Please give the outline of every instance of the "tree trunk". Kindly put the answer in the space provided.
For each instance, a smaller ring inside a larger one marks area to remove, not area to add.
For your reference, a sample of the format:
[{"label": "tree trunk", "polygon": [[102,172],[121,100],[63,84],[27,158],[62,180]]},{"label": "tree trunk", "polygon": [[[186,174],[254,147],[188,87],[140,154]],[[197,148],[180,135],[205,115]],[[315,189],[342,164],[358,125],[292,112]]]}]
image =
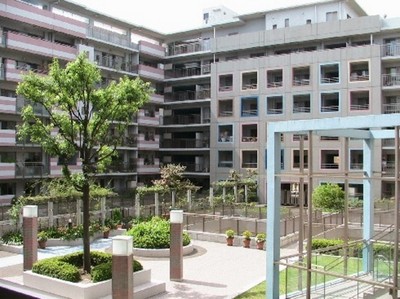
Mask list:
[{"label": "tree trunk", "polygon": [[89,212],[90,208],[89,195],[89,182],[86,178],[83,183],[82,197],[83,203],[83,255],[84,261],[83,259],[84,270],[85,272],[90,273],[91,266],[90,261],[90,235],[89,231],[90,217]]}]

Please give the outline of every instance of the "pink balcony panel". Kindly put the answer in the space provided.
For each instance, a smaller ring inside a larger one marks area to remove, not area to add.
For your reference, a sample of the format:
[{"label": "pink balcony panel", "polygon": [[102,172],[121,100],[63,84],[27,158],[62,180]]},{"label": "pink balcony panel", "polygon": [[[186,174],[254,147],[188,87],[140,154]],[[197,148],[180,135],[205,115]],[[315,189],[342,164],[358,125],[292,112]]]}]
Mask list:
[{"label": "pink balcony panel", "polygon": [[76,58],[77,54],[77,48],[72,47],[51,42],[21,34],[12,32],[7,32],[7,48],[19,50],[26,52],[34,53],[50,57],[56,57],[62,59],[68,60],[72,60]]},{"label": "pink balcony panel", "polygon": [[159,164],[159,159],[154,159],[154,161],[150,162],[145,161],[145,159],[141,158],[139,158],[137,164],[137,172],[142,174],[155,173],[159,173],[160,169]]},{"label": "pink balcony panel", "polygon": [[0,0],[0,16],[24,23],[25,23],[52,30],[57,32],[61,32],[82,38],[86,38],[87,25],[83,22],[69,18],[64,16],[58,15],[50,11],[40,9],[40,8],[22,2],[11,0]]},{"label": "pink balcony panel", "polygon": [[[51,158],[50,165],[50,174],[53,176],[62,176],[62,165],[58,165],[58,158]],[[81,164],[78,160],[77,165],[70,165],[68,166],[71,173],[80,173],[82,168],[81,165]]]},{"label": "pink balcony panel", "polygon": [[0,206],[12,205],[11,204],[14,197],[15,199],[15,194],[9,194],[5,195],[0,195]]},{"label": "pink balcony panel", "polygon": [[150,102],[152,103],[159,104],[163,104],[164,102],[164,96],[159,94],[152,94],[150,97]]},{"label": "pink balcony panel", "polygon": [[15,178],[15,171],[16,167],[15,163],[0,163],[0,178],[4,179],[7,178]]},{"label": "pink balcony panel", "polygon": [[16,98],[12,98],[8,97],[0,96],[0,112],[9,113],[16,113]]},{"label": "pink balcony panel", "polygon": [[160,122],[159,113],[160,112],[156,112],[155,111],[154,116],[150,116],[147,114],[146,114],[144,110],[140,110],[138,114],[138,124],[145,125],[154,126],[158,126]]},{"label": "pink balcony panel", "polygon": [[165,50],[162,46],[158,45],[145,41],[139,41],[139,51],[145,54],[154,56],[160,58],[166,57],[165,56]]},{"label": "pink balcony panel", "polygon": [[164,78],[164,70],[162,69],[152,67],[145,65],[140,64],[138,67],[138,72],[139,76],[141,76],[154,79],[163,80]]},{"label": "pink balcony panel", "polygon": [[3,129],[5,130],[0,130],[0,145],[3,146],[7,145],[12,146],[16,144],[16,130],[10,129]]},{"label": "pink balcony panel", "polygon": [[138,148],[141,149],[159,149],[159,135],[155,135],[154,138],[150,138],[149,140],[145,140],[145,138],[143,134],[140,134],[138,137]]},{"label": "pink balcony panel", "polygon": [[[6,73],[5,78],[8,81],[20,82],[22,79],[23,74],[27,74],[29,70],[25,70],[17,69],[16,66],[16,61],[10,59],[6,59],[5,65],[6,69]],[[33,71],[40,75],[40,74],[45,75],[46,75],[45,69],[39,70],[30,69]]]}]

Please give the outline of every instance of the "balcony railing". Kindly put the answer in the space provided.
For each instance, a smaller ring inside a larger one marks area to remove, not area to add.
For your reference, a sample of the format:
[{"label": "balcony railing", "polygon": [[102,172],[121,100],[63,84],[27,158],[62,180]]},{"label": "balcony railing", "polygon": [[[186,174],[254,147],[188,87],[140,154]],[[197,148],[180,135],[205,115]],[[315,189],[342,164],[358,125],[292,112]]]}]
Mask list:
[{"label": "balcony railing", "polygon": [[178,124],[184,125],[197,124],[201,124],[201,118],[200,114],[191,114],[187,115],[180,115],[170,116],[164,117],[164,125],[180,125]]},{"label": "balcony railing", "polygon": [[15,171],[15,175],[18,177],[41,177],[49,175],[49,166],[44,164],[42,163],[44,162],[17,162],[16,165]]},{"label": "balcony railing", "polygon": [[385,114],[400,113],[400,103],[394,103],[390,104],[383,104],[383,113]]},{"label": "balcony railing", "polygon": [[242,138],[242,142],[257,142],[258,140],[257,136],[243,136]]},{"label": "balcony railing", "polygon": [[257,162],[242,162],[242,168],[257,168],[258,166]]},{"label": "balcony railing", "polygon": [[321,106],[321,112],[338,112],[339,110],[339,106],[331,105],[327,106]]},{"label": "balcony railing", "polygon": [[169,45],[168,49],[168,53],[167,56],[171,56],[178,55],[186,54],[203,51],[209,51],[211,48],[210,40],[205,40],[203,41],[198,41],[179,44],[173,45]]},{"label": "balcony railing", "polygon": [[321,165],[321,169],[338,169],[339,167],[339,165],[335,163],[328,163],[322,162]]},{"label": "balcony railing", "polygon": [[138,45],[130,41],[127,35],[124,35],[104,29],[97,27],[95,27],[91,26],[87,28],[87,35],[90,37],[115,44],[125,47],[133,49],[138,49]]},{"label": "balcony railing", "polygon": [[293,109],[293,113],[309,113],[311,112],[311,108],[308,106],[294,106]]},{"label": "balcony railing", "polygon": [[210,73],[211,68],[209,64],[197,67],[185,68],[178,68],[171,70],[166,70],[165,73],[165,78],[168,79],[175,78],[190,77],[195,76],[206,75]]},{"label": "balcony railing", "polygon": [[267,114],[282,114],[283,112],[283,108],[268,108],[267,110]]},{"label": "balcony railing", "polygon": [[281,80],[279,81],[270,81],[267,83],[267,87],[270,88],[275,88],[282,87],[283,85],[283,81]]},{"label": "balcony railing", "polygon": [[23,108],[28,105],[31,105],[33,108],[33,112],[38,115],[47,116],[48,116],[48,112],[46,110],[41,104],[33,103],[32,101],[28,100],[21,96],[17,96],[16,105],[16,111],[17,113],[21,113]]},{"label": "balcony railing", "polygon": [[192,139],[186,138],[176,138],[172,139],[167,139],[162,142],[162,147],[165,148],[208,148],[209,146],[209,139],[196,139],[190,138]]},{"label": "balcony railing", "polygon": [[351,104],[350,106],[350,110],[355,111],[369,110],[369,104]]},{"label": "balcony railing", "polygon": [[185,172],[192,172],[205,173],[209,172],[209,166],[203,163],[180,163],[182,166],[186,166]]},{"label": "balcony railing", "polygon": [[297,76],[293,78],[292,85],[295,86],[301,86],[310,85],[310,81],[309,76],[301,77]]},{"label": "balcony railing", "polygon": [[382,45],[382,56],[386,57],[389,56],[400,56],[400,43],[389,43],[391,44],[386,44]]},{"label": "balcony railing", "polygon": [[233,85],[223,85],[219,87],[219,91],[221,92],[232,91],[233,89]]},{"label": "balcony railing", "polygon": [[338,83],[339,81],[339,77],[322,77],[321,79],[321,83],[324,84],[331,84]]},{"label": "balcony railing", "polygon": [[211,97],[211,93],[209,89],[204,89],[206,90],[194,91],[189,91],[191,90],[185,91],[179,91],[171,93],[166,93],[165,96],[165,100],[169,102],[172,101],[190,101],[195,100],[208,99]]},{"label": "balcony railing", "polygon": [[225,168],[232,168],[233,166],[233,161],[219,161],[218,163],[218,167]]},{"label": "balcony railing", "polygon": [[400,84],[400,74],[398,73],[394,73],[396,74],[383,74],[382,77],[382,85],[385,86],[399,86]]},{"label": "balcony railing", "polygon": [[137,171],[137,168],[135,163],[121,162],[115,162],[117,163],[113,163],[107,168],[106,172],[113,173],[132,173]]}]

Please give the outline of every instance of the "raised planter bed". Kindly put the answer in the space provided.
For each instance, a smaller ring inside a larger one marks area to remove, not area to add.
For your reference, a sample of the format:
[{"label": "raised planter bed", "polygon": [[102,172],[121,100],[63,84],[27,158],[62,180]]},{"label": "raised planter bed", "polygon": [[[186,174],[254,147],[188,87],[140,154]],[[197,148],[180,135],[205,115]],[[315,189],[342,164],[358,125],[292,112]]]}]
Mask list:
[{"label": "raised planter bed", "polygon": [[[145,257],[156,257],[160,258],[165,257],[169,257],[170,255],[170,250],[169,248],[161,249],[151,249],[133,248],[133,254],[134,256]],[[183,255],[188,255],[192,253],[194,249],[192,242],[188,245],[183,247]]]},{"label": "raised planter bed", "polygon": [[[65,298],[82,299],[96,299],[110,296],[112,291],[112,280],[108,280],[96,283],[88,282],[83,282],[75,283],[61,280],[34,273],[31,271],[25,271],[23,274],[23,282],[25,286],[36,289]],[[134,298],[137,299],[147,298],[163,292],[165,292],[165,283],[151,281],[151,272],[150,268],[145,270],[140,271],[133,273],[134,294]]]}]

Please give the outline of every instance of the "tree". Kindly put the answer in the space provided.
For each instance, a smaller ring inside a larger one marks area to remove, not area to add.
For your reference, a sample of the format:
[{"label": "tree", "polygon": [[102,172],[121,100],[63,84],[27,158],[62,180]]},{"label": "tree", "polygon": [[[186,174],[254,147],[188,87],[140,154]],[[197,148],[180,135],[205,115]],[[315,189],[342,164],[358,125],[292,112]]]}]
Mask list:
[{"label": "tree", "polygon": [[345,194],[342,188],[336,184],[328,183],[319,186],[313,190],[312,196],[312,200],[315,207],[327,211],[343,211],[345,203]]},{"label": "tree", "polygon": [[[41,76],[30,72],[17,87],[17,94],[21,95],[33,103],[43,106],[48,115],[47,117],[42,117],[35,114],[32,105],[25,106],[22,112],[23,124],[18,127],[18,137],[23,138],[29,136],[33,142],[40,144],[45,152],[52,156],[61,157],[64,162],[63,173],[67,179],[71,180],[75,188],[82,193],[83,208],[84,250],[84,271],[90,272],[89,210],[89,195],[90,183],[95,174],[104,171],[105,167],[111,163],[112,158],[118,155],[116,148],[122,141],[132,117],[148,99],[151,92],[150,85],[139,79],[132,80],[127,77],[123,77],[117,82],[113,82],[105,87],[101,87],[101,74],[97,66],[88,60],[86,54],[82,52],[76,60],[67,64],[65,68],[61,67],[57,59],[53,59],[48,76]],[[68,159],[77,155],[81,158],[82,172],[78,175],[73,175],[69,172],[67,163]]]}]

